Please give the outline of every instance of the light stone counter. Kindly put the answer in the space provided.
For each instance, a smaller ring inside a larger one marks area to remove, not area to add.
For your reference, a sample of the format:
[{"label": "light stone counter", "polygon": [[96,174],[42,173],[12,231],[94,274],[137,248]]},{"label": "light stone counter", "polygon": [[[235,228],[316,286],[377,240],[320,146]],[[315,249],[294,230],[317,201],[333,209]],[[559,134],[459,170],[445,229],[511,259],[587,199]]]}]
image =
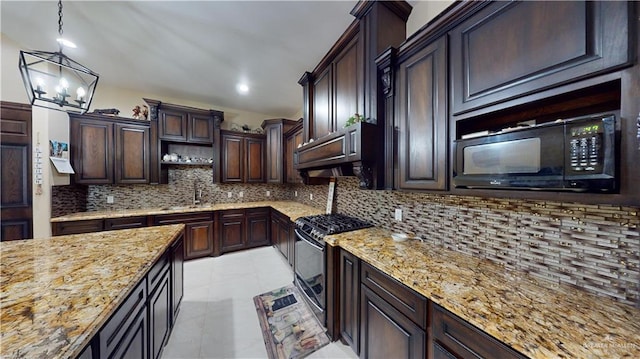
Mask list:
[{"label": "light stone counter", "polygon": [[135,286],[146,274],[153,264],[175,240],[184,229],[184,224],[172,225],[35,239],[0,242],[0,329],[0,358],[74,358],[80,353]]},{"label": "light stone counter", "polygon": [[329,245],[339,246],[389,275],[426,297],[522,353],[532,358],[640,358],[640,309],[605,298],[595,296],[566,285],[555,285],[545,281],[539,281],[524,273],[510,270],[486,260],[475,258],[414,239],[403,242],[394,242],[389,231],[377,227],[329,236],[325,238]]},{"label": "light stone counter", "polygon": [[83,220],[131,217],[140,216],[199,212],[262,207],[271,207],[288,216],[293,221],[300,217],[324,213],[324,211],[298,202],[290,201],[262,201],[260,202],[248,202],[230,203],[206,204],[195,206],[174,206],[163,208],[156,208],[138,209],[115,211],[102,211],[80,212],[65,216],[52,218],[50,222],[61,222]]}]

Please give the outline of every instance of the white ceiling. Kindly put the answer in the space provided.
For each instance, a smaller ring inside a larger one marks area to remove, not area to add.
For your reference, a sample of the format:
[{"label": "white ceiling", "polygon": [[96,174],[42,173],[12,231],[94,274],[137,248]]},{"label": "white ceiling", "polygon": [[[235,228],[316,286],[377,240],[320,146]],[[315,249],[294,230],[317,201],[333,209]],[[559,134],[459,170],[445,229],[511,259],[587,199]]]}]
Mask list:
[{"label": "white ceiling", "polygon": [[[357,1],[63,1],[64,37],[77,43],[78,49],[64,49],[66,55],[100,74],[97,92],[101,84],[202,103],[271,115],[275,117],[289,117],[295,115],[302,107],[302,90],[297,81],[305,71],[311,71],[354,19],[349,13]],[[57,1],[11,1],[1,0],[0,4],[1,32],[26,50],[57,51],[58,22]],[[246,81],[251,88],[249,95],[239,95],[235,88],[238,81]]]}]

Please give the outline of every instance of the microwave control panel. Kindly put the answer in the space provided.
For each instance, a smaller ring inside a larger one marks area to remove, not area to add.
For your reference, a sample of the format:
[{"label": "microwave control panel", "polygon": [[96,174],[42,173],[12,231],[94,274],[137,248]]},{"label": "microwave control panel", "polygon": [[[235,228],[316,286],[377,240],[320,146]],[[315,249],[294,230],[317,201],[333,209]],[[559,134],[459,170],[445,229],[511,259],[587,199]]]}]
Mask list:
[{"label": "microwave control panel", "polygon": [[569,139],[568,145],[569,145],[568,153],[569,157],[570,170],[578,172],[601,172],[603,164],[603,125],[602,121],[591,121],[593,122],[583,123],[579,125],[570,125],[566,128]]}]

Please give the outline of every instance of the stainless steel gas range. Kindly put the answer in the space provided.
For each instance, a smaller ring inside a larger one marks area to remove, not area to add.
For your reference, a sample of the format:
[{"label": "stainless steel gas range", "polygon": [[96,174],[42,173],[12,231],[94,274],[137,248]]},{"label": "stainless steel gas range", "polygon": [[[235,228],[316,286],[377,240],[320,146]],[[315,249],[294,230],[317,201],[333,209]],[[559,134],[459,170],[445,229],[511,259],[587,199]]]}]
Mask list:
[{"label": "stainless steel gas range", "polygon": [[294,260],[295,284],[305,296],[308,303],[321,323],[326,326],[325,310],[326,306],[326,295],[325,291],[326,283],[326,261],[324,236],[371,227],[370,223],[356,218],[340,214],[327,214],[302,217],[296,220],[295,262]]}]

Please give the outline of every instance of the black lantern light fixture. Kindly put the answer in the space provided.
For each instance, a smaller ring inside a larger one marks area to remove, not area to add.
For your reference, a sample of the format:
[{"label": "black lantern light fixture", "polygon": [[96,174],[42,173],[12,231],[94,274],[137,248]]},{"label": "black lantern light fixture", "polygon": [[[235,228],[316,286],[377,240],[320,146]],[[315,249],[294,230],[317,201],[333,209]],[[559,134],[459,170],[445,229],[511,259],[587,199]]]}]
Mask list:
[{"label": "black lantern light fixture", "polygon": [[20,51],[19,68],[31,105],[68,112],[84,113],[89,109],[99,77],[99,75],[91,70],[66,56],[62,53],[63,46],[76,47],[73,43],[63,39],[62,1],[58,0],[58,31],[60,36],[57,40],[59,44],[59,52],[33,51]]}]

